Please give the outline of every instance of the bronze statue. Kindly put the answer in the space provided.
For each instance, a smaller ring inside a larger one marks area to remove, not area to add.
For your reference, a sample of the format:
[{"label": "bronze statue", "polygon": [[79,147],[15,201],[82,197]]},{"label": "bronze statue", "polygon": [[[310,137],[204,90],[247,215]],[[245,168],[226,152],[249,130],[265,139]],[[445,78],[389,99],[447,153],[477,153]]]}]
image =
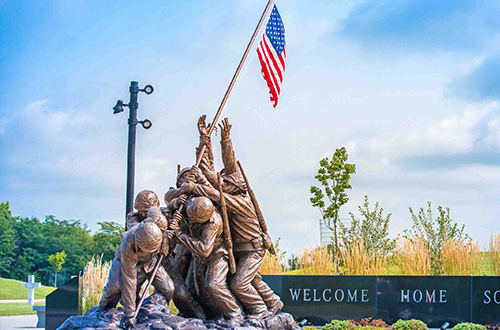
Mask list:
[{"label": "bronze statue", "polygon": [[[148,218],[139,224],[132,227],[124,236],[113,261],[109,274],[108,281],[104,289],[103,295],[98,308],[103,311],[113,307],[120,301],[124,309],[124,316],[123,325],[125,328],[135,326],[135,321],[133,317],[136,310],[136,298],[142,285],[146,280],[156,264],[157,259],[162,247],[163,234],[152,218]],[[164,268],[161,264],[152,283],[156,291],[160,293],[165,297],[167,301],[171,300],[174,289],[174,285],[172,281]]]},{"label": "bronze statue", "polygon": [[[274,254],[274,248],[257,201],[240,164],[236,159],[230,136],[231,126],[226,118],[220,126],[222,159],[225,168],[218,174],[215,170],[211,140],[209,134],[213,129],[205,124],[205,115],[198,119],[198,130],[200,134],[200,143],[196,150],[199,166],[178,170],[175,188],[171,186],[164,196],[166,207],[161,207],[157,196],[153,191],[143,190],[137,195],[134,206],[137,211],[127,215],[127,231],[112,263],[109,279],[99,305],[99,310],[103,311],[115,306],[120,300],[124,308],[123,327],[133,327],[140,306],[136,306],[141,285],[147,280],[153,284],[155,291],[165,297],[162,307],[172,299],[182,316],[202,320],[211,319],[231,327],[245,324],[262,328],[268,328],[264,319],[276,321],[274,328],[293,329],[293,319],[290,314],[281,313],[272,318],[283,306],[281,300],[262,279],[259,269],[267,250]],[[138,304],[145,298],[144,294]]]},{"label": "bronze statue", "polygon": [[194,256],[195,262],[194,266],[195,282],[198,296],[210,318],[214,318],[221,316],[228,320],[230,324],[240,325],[243,319],[241,311],[235,299],[227,287],[226,282],[228,271],[228,266],[227,251],[224,246],[223,227],[222,218],[209,199],[205,197],[198,197],[190,200],[187,206],[187,214],[189,219],[192,224],[192,237],[179,229],[176,233],[176,237],[179,243],[186,247]]},{"label": "bronze statue", "polygon": [[[259,273],[259,269],[264,257],[269,238],[263,231],[253,203],[247,193],[247,189],[244,178],[239,171],[230,137],[231,126],[226,117],[221,127],[221,145],[224,168],[221,172],[223,180],[222,186],[224,198],[227,205],[230,220],[231,234],[234,246],[234,253],[237,264],[236,272],[229,281],[229,287],[242,305],[248,317],[255,318],[264,318],[275,313],[283,307],[281,300],[262,279]],[[187,181],[181,184],[181,193],[207,197],[219,205],[221,199],[219,191],[215,187],[217,177],[213,163],[213,157],[210,137],[206,133],[205,116],[201,116],[198,122],[198,126],[200,134],[200,141],[199,150],[205,145],[205,150],[199,168],[193,167],[191,171],[198,183]]]},{"label": "bronze statue", "polygon": [[[181,315],[185,317],[191,317],[206,320],[205,313],[197,299],[198,297],[195,286],[194,277],[194,262],[191,252],[182,245],[177,243],[166,260],[164,261],[164,265],[174,283],[175,288],[173,296],[173,300]],[[168,211],[172,216],[171,222],[176,222],[174,227],[178,227],[183,232],[190,233],[190,225],[185,211],[179,213],[175,212],[186,203],[187,195],[181,195],[179,187],[183,183],[194,179],[190,172],[190,168],[184,168],[177,174],[176,184],[177,188],[170,187],[165,196],[165,201]]]}]

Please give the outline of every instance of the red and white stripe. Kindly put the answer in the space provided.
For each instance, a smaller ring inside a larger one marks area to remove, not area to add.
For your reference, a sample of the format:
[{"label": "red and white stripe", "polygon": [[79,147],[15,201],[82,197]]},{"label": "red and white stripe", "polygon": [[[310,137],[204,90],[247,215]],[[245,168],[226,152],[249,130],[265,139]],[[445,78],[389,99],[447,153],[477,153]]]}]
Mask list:
[{"label": "red and white stripe", "polygon": [[270,98],[274,108],[277,106],[279,96],[285,68],[286,46],[284,47],[280,56],[278,56],[266,34],[264,32],[263,38],[257,49],[258,56],[261,64],[261,69],[262,75],[266,81],[269,89]]}]

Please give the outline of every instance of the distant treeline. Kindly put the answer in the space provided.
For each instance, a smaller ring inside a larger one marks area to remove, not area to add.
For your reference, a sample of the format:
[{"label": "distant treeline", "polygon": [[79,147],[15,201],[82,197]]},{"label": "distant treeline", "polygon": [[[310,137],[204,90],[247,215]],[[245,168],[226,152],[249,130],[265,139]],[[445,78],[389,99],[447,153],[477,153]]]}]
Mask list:
[{"label": "distant treeline", "polygon": [[1,202],[0,207],[0,277],[21,280],[26,280],[28,275],[35,274],[37,282],[47,285],[54,272],[48,260],[49,255],[62,251],[66,251],[67,257],[62,270],[66,272],[68,280],[70,275],[77,275],[91,259],[93,255],[103,255],[103,260],[112,260],[115,252],[120,242],[120,236],[124,227],[114,222],[99,222],[100,228],[93,236],[86,225],[76,220],[60,220],[52,216],[46,216],[44,221],[34,218],[25,218],[12,216],[8,202]]}]

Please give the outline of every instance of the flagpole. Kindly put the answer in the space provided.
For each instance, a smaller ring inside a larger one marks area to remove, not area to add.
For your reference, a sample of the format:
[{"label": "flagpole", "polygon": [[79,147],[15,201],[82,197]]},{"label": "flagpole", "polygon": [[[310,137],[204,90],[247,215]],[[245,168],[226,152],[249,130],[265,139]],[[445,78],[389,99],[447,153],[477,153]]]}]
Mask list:
[{"label": "flagpole", "polygon": [[[207,135],[210,137],[213,131],[231,92],[251,49],[253,44],[270,9],[274,2],[274,0],[269,0],[262,15],[249,42],[230,83],[222,100],[220,105],[210,126]],[[206,147],[207,146],[203,145],[200,151],[196,162],[196,166],[200,165]]]}]

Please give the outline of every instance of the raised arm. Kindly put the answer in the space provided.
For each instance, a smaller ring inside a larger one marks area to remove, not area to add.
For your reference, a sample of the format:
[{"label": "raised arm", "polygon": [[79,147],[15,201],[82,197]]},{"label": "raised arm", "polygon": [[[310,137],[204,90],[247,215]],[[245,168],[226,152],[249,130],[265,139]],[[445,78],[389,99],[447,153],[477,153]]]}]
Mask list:
[{"label": "raised arm", "polygon": [[219,126],[221,130],[221,143],[222,159],[224,166],[226,175],[238,172],[238,167],[235,155],[234,150],[230,136],[230,132],[232,125],[229,124],[228,118],[225,118]]},{"label": "raised arm", "polygon": [[199,166],[204,176],[205,176],[212,186],[216,187],[217,183],[217,178],[213,158],[213,152],[211,140],[210,136],[208,136],[208,131],[210,124],[207,126],[205,122],[206,115],[202,115],[198,121],[198,130],[200,134],[200,140],[198,148],[196,150],[196,156],[198,159],[199,152],[205,144],[205,150]]}]

